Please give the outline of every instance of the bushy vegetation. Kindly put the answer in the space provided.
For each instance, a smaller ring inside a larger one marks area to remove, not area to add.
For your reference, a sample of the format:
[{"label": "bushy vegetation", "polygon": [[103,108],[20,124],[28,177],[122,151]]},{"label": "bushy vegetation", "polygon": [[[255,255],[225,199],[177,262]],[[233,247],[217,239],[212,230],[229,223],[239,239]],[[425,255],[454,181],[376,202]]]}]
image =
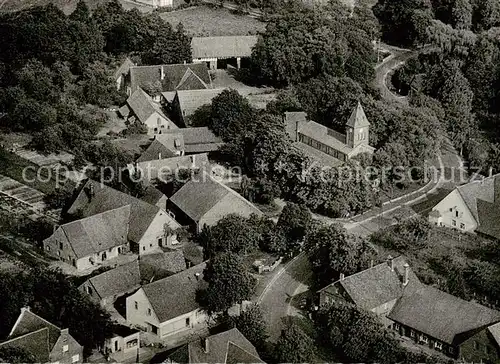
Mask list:
[{"label": "bushy vegetation", "polygon": [[133,57],[135,61],[143,64],[178,63],[191,60],[190,40],[180,23],[176,30],[155,14],[144,15],[136,10],[125,11],[117,0],[101,4],[91,14],[84,1],[80,1],[75,11],[68,16],[53,5],[35,7],[12,13],[1,13],[0,18],[0,32],[2,36],[0,47],[0,111],[2,115],[0,126],[9,131],[21,131],[33,135],[32,146],[44,152],[71,151],[92,160],[90,143],[108,117],[100,108],[123,103],[126,96],[117,92],[115,83],[111,76],[126,54]]}]

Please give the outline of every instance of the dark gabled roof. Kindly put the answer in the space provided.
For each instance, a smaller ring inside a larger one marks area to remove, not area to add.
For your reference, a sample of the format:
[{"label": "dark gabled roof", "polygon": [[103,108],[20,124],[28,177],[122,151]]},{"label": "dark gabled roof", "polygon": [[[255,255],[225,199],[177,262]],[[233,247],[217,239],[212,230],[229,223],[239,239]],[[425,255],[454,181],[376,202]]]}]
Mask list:
[{"label": "dark gabled roof", "polygon": [[0,348],[19,348],[24,350],[33,356],[36,362],[44,363],[49,362],[50,358],[51,347],[49,343],[50,340],[49,331],[47,328],[43,328],[23,335],[0,343]]},{"label": "dark gabled roof", "polygon": [[182,250],[174,250],[174,251],[150,254],[140,256],[139,263],[141,279],[148,282],[155,280],[163,279],[164,278],[180,272],[187,269],[185,258]]},{"label": "dark gabled roof", "polygon": [[166,199],[166,196],[161,191],[152,185],[148,184],[145,189],[144,194],[139,198],[142,200],[152,205],[154,205],[158,204],[161,199],[165,196]]},{"label": "dark gabled roof", "polygon": [[102,273],[89,279],[87,282],[91,284],[101,300],[108,297],[119,296],[140,287],[141,279],[139,268],[139,264],[136,259],[132,262],[118,266],[115,268]]},{"label": "dark gabled roof", "polygon": [[[194,63],[190,64],[161,65],[147,66],[138,66],[130,68],[131,84],[132,93],[140,87],[146,87],[151,84],[157,82],[161,82],[163,92],[174,91],[178,89],[188,89],[211,88],[211,80],[208,67],[205,63]],[[162,68],[165,78],[161,81]]]},{"label": "dark gabled roof", "polygon": [[181,128],[173,130],[168,130],[164,133],[156,136],[156,140],[172,153],[174,153],[179,150],[183,150],[187,153],[198,153],[216,151],[223,145],[222,139],[214,134],[208,127],[196,127],[194,128]]},{"label": "dark gabled roof", "polygon": [[[128,239],[138,243],[160,210],[160,208],[127,194],[100,183],[92,180],[88,180],[83,187],[68,211],[69,214],[81,213],[85,216],[90,216],[124,206],[130,205],[130,215]],[[181,227],[172,217],[167,217],[170,221],[170,226],[175,229]],[[94,193],[93,197],[90,196],[91,186],[93,186]]]},{"label": "dark gabled roof", "polygon": [[322,143],[332,148],[341,152],[346,155],[350,153],[353,149],[346,144],[342,141],[335,137],[336,133],[330,129],[323,125],[313,121],[308,121],[301,126],[297,132]]},{"label": "dark gabled roof", "polygon": [[206,282],[203,279],[203,272],[206,266],[206,262],[168,277],[146,285],[142,287],[159,321],[163,322],[187,313],[194,311],[200,307],[196,299],[196,293],[198,289],[206,286]]},{"label": "dark gabled roof", "polygon": [[414,273],[409,268],[409,282],[407,286],[403,288],[404,274],[404,265],[407,263],[403,257],[398,257],[393,259],[393,264],[394,270],[391,269],[387,262],[376,265],[371,268],[362,271],[346,277],[322,289],[321,291],[329,291],[333,285],[341,285],[354,303],[358,306],[366,310],[371,310],[383,304],[402,296],[404,292],[412,292],[421,287],[421,283]]},{"label": "dark gabled roof", "polygon": [[142,162],[154,160],[158,160],[160,156],[162,159],[167,158],[175,156],[175,153],[160,142],[155,138],[148,147],[140,156],[135,162]]},{"label": "dark gabled roof", "polygon": [[48,362],[50,354],[61,334],[61,329],[39,316],[32,312],[27,308],[22,308],[21,313],[13,327],[10,333],[7,341],[0,343],[0,347],[11,347],[22,348],[35,357],[38,362]]},{"label": "dark gabled roof", "polygon": [[479,225],[476,231],[483,234],[490,236],[496,239],[500,239],[500,201],[496,201],[495,203],[491,203],[481,200],[477,200],[477,208],[479,220]]},{"label": "dark gabled roof", "polygon": [[370,124],[365,114],[362,106],[360,102],[359,101],[356,107],[351,114],[351,115],[346,125],[353,128],[357,128],[370,126]]},{"label": "dark gabled roof", "polygon": [[[208,173],[204,172],[196,180],[192,180],[188,182],[177,191],[170,199],[175,205],[194,221],[198,221],[228,195],[230,194],[243,201],[252,212],[260,216],[263,213],[249,201],[245,199],[235,191],[214,179]],[[220,211],[221,214],[226,213],[238,213],[238,211]]]},{"label": "dark gabled roof", "polygon": [[85,257],[117,246],[128,245],[129,222],[131,209],[129,204],[128,205],[107,211],[65,224],[60,226],[77,258]]},{"label": "dark gabled roof", "polygon": [[398,301],[388,316],[388,318],[451,345],[457,345],[461,343],[454,339],[458,335],[473,330],[500,322],[500,312],[488,308],[475,303],[466,301],[432,287],[428,286],[424,286],[411,294],[405,294]]},{"label": "dark gabled roof", "polygon": [[227,331],[207,337],[208,345],[208,352],[205,352],[201,339],[188,343],[189,363],[260,363],[264,362],[260,358],[255,348],[236,327]]},{"label": "dark gabled roof", "polygon": [[127,104],[131,110],[140,122],[145,123],[149,117],[155,113],[157,113],[170,122],[175,128],[175,126],[166,115],[162,112],[160,105],[153,101],[151,97],[143,90],[139,87],[127,100]]},{"label": "dark gabled roof", "polygon": [[45,328],[48,330],[49,346],[50,351],[57,341],[60,335],[60,328],[32,312],[29,309],[23,308],[19,317],[11,330],[8,338],[10,339],[14,338]]},{"label": "dark gabled roof", "polygon": [[252,53],[252,49],[257,42],[258,36],[251,35],[249,36],[224,36],[202,37],[193,37],[191,42],[192,54],[192,58],[218,58],[241,57],[250,57]]}]

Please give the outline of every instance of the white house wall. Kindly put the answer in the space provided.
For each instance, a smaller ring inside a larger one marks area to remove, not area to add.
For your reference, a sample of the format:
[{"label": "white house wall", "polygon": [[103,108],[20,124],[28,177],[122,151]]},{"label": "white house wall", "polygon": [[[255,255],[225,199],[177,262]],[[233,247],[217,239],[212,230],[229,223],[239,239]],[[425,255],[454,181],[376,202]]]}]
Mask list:
[{"label": "white house wall", "polygon": [[[477,222],[461,196],[457,189],[455,189],[436,205],[432,210],[437,211],[442,215],[437,221],[431,217],[430,222],[435,222],[439,225],[458,229],[462,231],[474,231],[477,227]],[[461,223],[465,225],[464,229],[459,228]],[[459,211],[459,217],[456,216],[456,211]],[[456,223],[454,227],[453,223],[454,219]],[[451,207],[452,211],[449,211]]]},{"label": "white house wall", "polygon": [[180,225],[172,221],[172,219],[167,212],[161,209],[152,221],[150,225],[139,242],[139,254],[142,255],[150,253],[155,251],[159,247],[158,241],[161,237],[165,243],[164,226],[167,223],[172,229],[176,229],[180,227]]}]

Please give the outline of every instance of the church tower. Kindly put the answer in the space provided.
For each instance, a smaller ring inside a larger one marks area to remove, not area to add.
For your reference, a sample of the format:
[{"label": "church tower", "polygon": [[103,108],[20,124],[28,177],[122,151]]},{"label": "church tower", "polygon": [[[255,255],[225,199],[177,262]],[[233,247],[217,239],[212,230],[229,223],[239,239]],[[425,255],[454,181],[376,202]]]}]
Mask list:
[{"label": "church tower", "polygon": [[369,130],[370,124],[367,119],[363,109],[359,100],[356,107],[352,113],[346,125],[346,143],[350,148],[354,148],[361,144],[368,145],[369,143]]}]

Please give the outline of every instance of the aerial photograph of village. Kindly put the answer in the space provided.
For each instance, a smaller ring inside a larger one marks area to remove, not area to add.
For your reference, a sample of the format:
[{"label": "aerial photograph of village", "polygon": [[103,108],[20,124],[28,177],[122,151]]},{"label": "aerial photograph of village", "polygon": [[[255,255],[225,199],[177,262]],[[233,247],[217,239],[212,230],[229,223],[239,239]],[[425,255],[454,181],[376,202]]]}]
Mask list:
[{"label": "aerial photograph of village", "polygon": [[500,0],[0,0],[0,363],[141,363],[145,364],[416,363],[500,363]]}]

